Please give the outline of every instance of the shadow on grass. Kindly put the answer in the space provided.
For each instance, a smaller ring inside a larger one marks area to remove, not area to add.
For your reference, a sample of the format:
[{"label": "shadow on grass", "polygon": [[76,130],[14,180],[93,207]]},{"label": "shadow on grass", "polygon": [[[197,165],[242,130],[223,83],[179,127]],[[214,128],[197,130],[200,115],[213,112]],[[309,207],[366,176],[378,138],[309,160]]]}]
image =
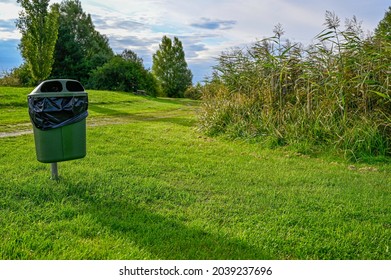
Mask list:
[{"label": "shadow on grass", "polygon": [[0,103],[0,109],[15,108],[15,107],[26,108],[26,109],[28,108],[28,104],[27,101],[20,102],[18,101],[12,101],[10,102],[4,103]]},{"label": "shadow on grass", "polygon": [[[153,198],[154,194],[149,194],[149,198],[142,194],[137,198],[136,192],[129,195],[121,195],[121,190],[117,193],[108,192],[104,195],[93,195],[100,192],[97,182],[91,185],[67,184],[66,198],[74,198],[85,203],[82,212],[93,217],[95,222],[124,243],[118,254],[123,255],[128,247],[136,246],[144,251],[149,252],[152,259],[201,260],[219,260],[272,259],[272,254],[256,246],[249,244],[244,240],[223,233],[219,233],[218,228],[212,226],[213,223],[199,219],[193,222],[188,218],[183,219],[184,213],[181,207],[167,215],[160,213],[148,208],[148,199],[163,204],[164,200],[158,201]],[[157,208],[155,202],[153,207]]]},{"label": "shadow on grass", "polygon": [[127,115],[128,113],[118,110],[111,109],[106,107],[104,107],[94,104],[89,104],[89,106],[88,110],[90,110],[100,114],[108,115],[112,115],[116,116],[121,115]]},{"label": "shadow on grass", "polygon": [[156,102],[157,102],[169,104],[178,104],[186,106],[199,106],[201,103],[201,101],[199,100],[186,99],[178,98],[173,98],[160,97],[156,98],[147,98]]},{"label": "shadow on grass", "polygon": [[119,110],[110,109],[110,108],[103,107],[93,104],[94,105],[89,105],[89,109],[97,113],[115,117],[123,117],[129,120],[139,121],[158,122],[165,122],[189,127],[193,126],[196,122],[196,120],[192,118],[176,116],[172,116],[169,114],[173,111],[161,112],[159,116],[154,116],[149,114],[145,115],[139,113],[135,114],[136,113],[130,113]]},{"label": "shadow on grass", "polygon": [[271,259],[271,257],[260,249],[249,245],[243,241],[225,236],[208,232],[199,228],[195,228],[189,227],[179,221],[151,212],[130,203],[110,201],[106,201],[101,203],[97,203],[90,206],[87,211],[93,214],[99,223],[121,237],[130,243],[136,243],[138,247],[142,248],[150,252],[154,259],[181,259],[185,260],[204,259],[231,259],[235,260],[244,259]]}]

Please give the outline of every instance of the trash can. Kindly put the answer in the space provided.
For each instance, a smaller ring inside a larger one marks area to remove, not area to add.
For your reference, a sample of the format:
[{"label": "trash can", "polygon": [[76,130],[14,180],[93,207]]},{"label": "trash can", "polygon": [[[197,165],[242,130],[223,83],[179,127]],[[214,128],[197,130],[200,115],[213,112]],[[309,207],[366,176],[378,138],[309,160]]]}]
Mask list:
[{"label": "trash can", "polygon": [[88,115],[88,95],[81,84],[77,80],[61,79],[56,80],[48,80],[43,82],[34,89],[28,96],[29,114],[33,127],[35,144],[37,160],[44,163],[52,163],[82,158],[86,156],[86,118]]}]

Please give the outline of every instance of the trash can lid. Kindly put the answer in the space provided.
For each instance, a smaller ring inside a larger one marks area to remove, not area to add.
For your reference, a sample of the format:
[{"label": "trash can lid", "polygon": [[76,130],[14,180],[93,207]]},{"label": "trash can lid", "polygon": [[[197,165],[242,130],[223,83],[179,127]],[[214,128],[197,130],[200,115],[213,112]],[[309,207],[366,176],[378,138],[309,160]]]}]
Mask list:
[{"label": "trash can lid", "polygon": [[70,79],[55,79],[49,80],[44,81],[35,88],[28,96],[40,97],[44,97],[75,96],[84,96],[87,94],[84,89],[84,88],[79,81]]}]

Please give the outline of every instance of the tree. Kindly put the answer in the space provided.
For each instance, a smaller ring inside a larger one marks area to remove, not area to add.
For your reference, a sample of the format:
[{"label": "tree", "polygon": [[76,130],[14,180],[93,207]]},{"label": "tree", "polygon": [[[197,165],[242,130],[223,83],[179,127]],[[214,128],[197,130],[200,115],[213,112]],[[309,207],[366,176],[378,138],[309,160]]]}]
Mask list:
[{"label": "tree", "polygon": [[143,66],[143,59],[139,57],[138,56],[135,52],[131,50],[126,49],[122,52],[121,57],[126,60],[134,62],[142,66]]},{"label": "tree", "polygon": [[387,12],[386,12],[384,17],[379,23],[376,29],[375,30],[375,37],[378,39],[389,41],[391,41],[391,8],[390,6]]},{"label": "tree", "polygon": [[19,47],[22,56],[25,60],[31,72],[32,78],[37,81],[41,81],[47,78],[50,74],[52,69],[54,48],[57,40],[58,32],[58,26],[59,8],[57,3],[50,6],[50,11],[48,10],[49,4],[49,0],[17,0],[23,9],[19,14],[19,18],[16,22],[16,25],[22,35],[21,41]]},{"label": "tree", "polygon": [[164,94],[169,97],[183,97],[186,89],[192,85],[192,78],[193,76],[189,68],[185,59],[185,55],[181,41],[176,37],[174,37],[174,42],[166,36],[164,36],[157,52],[153,56],[153,61],[152,72],[158,80]]},{"label": "tree", "polygon": [[109,61],[114,55],[112,50],[109,45],[107,37],[96,31],[90,15],[85,13],[82,8],[80,0],[65,0],[60,4],[59,29],[59,33],[57,43],[55,49],[55,59],[53,67],[52,77],[57,78],[65,77],[79,80],[83,83],[88,83],[90,75],[93,70]]},{"label": "tree", "polygon": [[129,92],[136,92],[139,90],[144,90],[149,95],[156,96],[157,90],[156,82],[152,74],[145,69],[142,63],[142,59],[137,57],[136,53],[126,50],[120,55],[116,55],[108,62],[92,72],[90,80],[90,86],[96,89],[111,90],[115,90]]}]

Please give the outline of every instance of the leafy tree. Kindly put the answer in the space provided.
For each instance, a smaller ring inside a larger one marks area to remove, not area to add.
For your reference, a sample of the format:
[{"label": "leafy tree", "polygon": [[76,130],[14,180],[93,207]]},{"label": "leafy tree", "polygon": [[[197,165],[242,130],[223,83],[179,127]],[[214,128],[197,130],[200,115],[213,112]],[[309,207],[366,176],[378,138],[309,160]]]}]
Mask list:
[{"label": "leafy tree", "polygon": [[374,33],[373,37],[366,41],[365,48],[365,53],[366,57],[365,64],[367,70],[368,80],[365,80],[370,96],[370,108],[376,109],[376,111],[382,111],[384,122],[387,123],[387,127],[383,131],[388,134],[388,139],[391,139],[391,129],[389,129],[388,123],[390,123],[391,108],[390,104],[391,100],[390,74],[391,54],[391,7],[389,7],[385,14],[383,19],[379,23]]},{"label": "leafy tree", "polygon": [[136,53],[131,50],[126,49],[122,52],[121,57],[124,59],[128,61],[132,61],[142,66],[143,66],[143,62],[142,58],[138,57]]},{"label": "leafy tree", "polygon": [[33,79],[37,81],[41,81],[47,78],[50,74],[52,69],[54,48],[57,40],[58,32],[58,26],[59,8],[57,4],[51,5],[49,11],[49,0],[17,0],[23,9],[19,14],[19,18],[16,22],[16,25],[22,35],[21,41],[19,45],[22,57],[24,58],[31,72]]},{"label": "leafy tree", "polygon": [[[139,90],[144,90],[149,95],[156,96],[157,90],[156,81],[151,73],[144,69],[141,59],[131,51],[126,51],[121,55],[115,56],[107,63],[93,71],[90,79],[91,87],[96,89],[115,90],[129,92],[136,92]],[[132,54],[131,58],[127,57],[127,54]],[[124,54],[127,58],[125,60]]]},{"label": "leafy tree", "polygon": [[185,55],[181,41],[176,37],[174,37],[174,42],[166,36],[164,36],[157,52],[153,56],[153,61],[152,72],[158,80],[164,94],[169,97],[183,97],[186,89],[192,85],[192,74],[185,59]]},{"label": "leafy tree", "polygon": [[379,23],[376,29],[375,30],[375,37],[379,39],[384,39],[388,41],[391,41],[391,8],[390,6],[387,12],[386,12],[384,17]]},{"label": "leafy tree", "polygon": [[85,13],[82,8],[80,0],[65,0],[60,4],[59,29],[59,33],[57,43],[55,49],[55,61],[53,67],[52,77],[60,78],[62,77],[73,78],[79,80],[83,83],[88,83],[89,76],[91,71],[104,64],[112,58],[114,54],[108,43],[108,39],[103,35],[96,31],[90,15]]}]

